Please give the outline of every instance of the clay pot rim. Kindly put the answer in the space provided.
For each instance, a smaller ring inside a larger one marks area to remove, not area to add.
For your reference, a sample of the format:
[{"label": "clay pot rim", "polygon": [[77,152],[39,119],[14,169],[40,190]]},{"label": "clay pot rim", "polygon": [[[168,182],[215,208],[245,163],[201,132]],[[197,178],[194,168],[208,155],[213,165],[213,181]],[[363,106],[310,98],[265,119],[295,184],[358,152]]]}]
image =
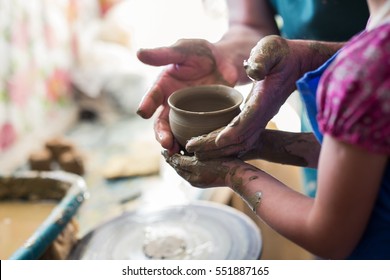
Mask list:
[{"label": "clay pot rim", "polygon": [[[170,108],[171,109],[177,112],[179,112],[194,115],[212,115],[219,114],[223,112],[227,112],[231,111],[235,109],[241,105],[244,99],[241,93],[237,90],[235,88],[223,85],[218,85],[214,84],[216,85],[208,85],[192,86],[180,89],[176,91],[175,91],[169,96],[167,101]],[[172,103],[172,98],[180,92],[185,92],[195,90],[193,89],[197,89],[204,90],[211,89],[215,90],[216,89],[220,91],[226,90],[233,91],[237,93],[238,101],[234,105],[227,108],[215,111],[201,112],[197,112],[185,110],[178,108]]]}]

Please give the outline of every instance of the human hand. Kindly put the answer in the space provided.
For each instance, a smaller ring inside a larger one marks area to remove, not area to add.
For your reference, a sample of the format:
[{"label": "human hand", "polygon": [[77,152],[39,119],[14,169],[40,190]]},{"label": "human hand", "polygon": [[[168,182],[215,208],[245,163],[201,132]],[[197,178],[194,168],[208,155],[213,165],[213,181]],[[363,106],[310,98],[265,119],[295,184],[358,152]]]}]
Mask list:
[{"label": "human hand", "polygon": [[290,41],[277,36],[267,36],[258,42],[258,43],[252,50],[249,58],[245,65],[248,76],[255,81],[253,88],[247,99],[241,112],[231,123],[221,130],[213,132],[206,136],[194,138],[187,143],[186,148],[187,152],[201,152],[205,155],[208,151],[217,157],[222,157],[234,155],[240,155],[254,148],[260,146],[260,134],[265,128],[268,122],[278,111],[280,107],[295,89],[295,83],[302,74],[302,62],[299,58],[304,56],[305,52],[311,49],[304,44],[304,41]]},{"label": "human hand", "polygon": [[168,97],[175,91],[182,88],[196,85],[215,84],[220,84],[232,86],[236,83],[238,75],[237,70],[214,45],[205,40],[199,39],[183,39],[178,41],[173,46],[153,49],[142,49],[138,51],[137,55],[140,61],[147,64],[155,66],[160,66],[167,65],[155,82],[151,89],[146,93],[139,106],[137,113],[144,118],[149,118],[159,109],[154,125],[155,136],[158,142],[171,154],[175,153],[179,151],[179,146],[177,142],[174,138],[170,128],[168,119],[169,109],[167,102]]},{"label": "human hand", "polygon": [[234,180],[230,179],[235,176],[235,172],[239,167],[247,165],[243,161],[232,158],[226,158],[204,161],[199,160],[196,156],[187,156],[179,154],[169,155],[167,151],[163,151],[163,155],[167,163],[173,167],[177,173],[193,186],[201,188],[206,188],[224,186],[230,185]]},{"label": "human hand", "polygon": [[[244,151],[240,149],[239,145],[230,145],[222,147],[217,147],[216,140],[219,135],[226,127],[222,127],[207,134],[195,137],[190,140],[187,145],[187,152],[192,153],[200,160],[204,160],[204,161],[226,156],[233,155],[243,160],[256,159],[260,159],[261,151],[264,145],[261,135],[259,137],[251,147],[250,149]],[[235,152],[235,148],[236,149],[242,152],[237,153]],[[194,146],[191,145],[195,142]],[[195,149],[199,147],[199,149]]]}]

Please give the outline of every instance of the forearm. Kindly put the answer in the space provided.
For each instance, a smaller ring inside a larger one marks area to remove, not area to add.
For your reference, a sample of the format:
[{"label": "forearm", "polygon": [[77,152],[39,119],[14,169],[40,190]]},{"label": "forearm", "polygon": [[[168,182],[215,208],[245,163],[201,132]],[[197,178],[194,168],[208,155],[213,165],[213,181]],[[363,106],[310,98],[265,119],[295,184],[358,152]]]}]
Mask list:
[{"label": "forearm", "polygon": [[312,213],[318,212],[315,208],[319,205],[315,199],[307,197],[300,193],[291,189],[270,175],[249,165],[240,164],[242,165],[231,168],[226,180],[227,185],[243,199],[258,217],[274,230],[286,238],[300,246],[311,253],[320,257],[335,259],[345,258],[350,252],[344,249],[344,243],[343,238],[348,238],[345,228],[345,219],[343,225],[338,228],[345,233],[334,232],[335,227],[330,225],[335,221],[328,220],[329,214],[319,219]]},{"label": "forearm", "polygon": [[299,166],[313,168],[317,168],[318,160],[321,147],[320,144],[312,133],[297,133],[275,130],[266,129],[260,136],[260,144],[255,148],[247,152],[239,157],[244,160],[255,159],[261,159],[277,163]]},{"label": "forearm", "polygon": [[344,46],[345,42],[334,42],[312,41],[304,41],[296,40],[299,42],[303,42],[308,50],[307,55],[310,59],[304,60],[305,54],[303,54],[303,58],[300,60],[304,63],[301,64],[302,74],[306,73],[306,72],[314,70],[320,66],[324,63],[330,58],[339,50]]},{"label": "forearm", "polygon": [[313,206],[314,200],[288,187],[270,175],[248,164],[242,165],[233,172],[231,172],[227,178],[227,185],[244,200],[252,211],[263,221],[269,226],[277,232],[293,242],[298,244],[308,250],[310,250],[316,242],[318,236],[311,235],[308,226],[309,215]]},{"label": "forearm", "polygon": [[273,73],[284,73],[289,75],[281,78],[286,81],[291,90],[296,89],[295,82],[307,72],[316,69],[324,63],[345,45],[341,42],[339,43],[308,40],[290,40],[277,36],[267,36],[259,41],[252,49],[249,57],[244,63],[247,75],[253,80],[258,81],[265,80],[267,76]]}]

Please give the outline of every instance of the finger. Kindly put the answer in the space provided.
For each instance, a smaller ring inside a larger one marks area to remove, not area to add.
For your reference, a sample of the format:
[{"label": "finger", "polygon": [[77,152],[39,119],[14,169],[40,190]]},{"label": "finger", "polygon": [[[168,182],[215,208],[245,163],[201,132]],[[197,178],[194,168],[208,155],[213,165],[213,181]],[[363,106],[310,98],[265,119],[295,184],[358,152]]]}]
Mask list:
[{"label": "finger", "polygon": [[192,172],[189,171],[181,168],[181,163],[184,162],[182,158],[184,157],[178,154],[175,154],[171,156],[167,150],[164,150],[163,152],[162,150],[162,154],[168,164],[182,177],[188,181],[191,180],[191,176]]},{"label": "finger", "polygon": [[223,128],[220,128],[207,134],[192,138],[187,142],[186,149],[189,153],[193,153],[201,150],[202,151],[207,151],[217,149],[216,145],[215,140],[218,135]]},{"label": "finger", "polygon": [[182,52],[178,52],[174,47],[159,47],[161,48],[147,49],[139,49],[137,52],[137,57],[141,62],[154,66],[161,66],[170,64],[174,64],[183,62],[185,58]]},{"label": "finger", "polygon": [[189,172],[193,171],[194,167],[196,166],[198,161],[197,160],[195,157],[185,156],[178,154],[174,154],[174,155],[168,158],[168,163],[176,170],[181,170]]},{"label": "finger", "polygon": [[169,120],[169,110],[170,110],[169,106],[162,106],[161,110],[155,120],[154,127],[155,136],[156,140],[160,143],[163,148],[168,150],[170,156],[176,153],[180,153],[181,147],[177,141],[174,137],[170,127]]},{"label": "finger", "polygon": [[244,62],[244,67],[246,71],[248,76],[252,79],[258,81],[264,79],[274,66],[278,64],[283,57],[287,56],[289,49],[286,40],[285,40],[279,36],[274,35],[272,36],[268,36],[259,41],[255,47],[251,51],[250,56],[247,61]]},{"label": "finger", "polygon": [[253,62],[249,60],[245,60],[247,61],[244,61],[244,68],[248,77],[253,80],[255,81],[259,81],[265,78],[265,74],[266,72],[262,64],[260,63]]},{"label": "finger", "polygon": [[220,148],[217,146],[215,140],[218,135],[224,128],[220,128],[208,134],[193,138],[187,143],[186,150],[191,153],[195,153],[196,157],[200,160],[204,160],[223,157],[239,155],[244,150],[244,146],[240,143],[239,144],[235,144]]},{"label": "finger", "polygon": [[251,93],[251,96],[243,110],[236,118],[234,118],[228,126],[214,131],[206,135],[204,135],[192,139],[187,143],[186,148],[187,152],[195,153],[204,159],[226,156],[237,155],[250,147],[250,145],[256,141],[257,137],[255,133],[258,128],[256,125],[257,121],[256,121],[258,97],[255,93]]},{"label": "finger", "polygon": [[164,95],[160,86],[159,85],[158,80],[148,91],[144,96],[141,101],[139,105],[137,110],[137,114],[143,118],[148,119],[151,117],[158,108],[158,107],[162,105],[164,101]]},{"label": "finger", "polygon": [[244,154],[244,145],[240,144],[236,145],[232,145],[228,146],[218,149],[206,151],[201,151],[195,152],[195,156],[201,161],[212,160],[210,159],[229,157],[233,156],[235,157],[239,157],[243,152]]},{"label": "finger", "polygon": [[159,142],[164,149],[172,150],[174,147],[174,138],[170,128],[169,121],[169,107],[167,106],[163,106],[155,119],[154,124],[154,131],[156,140]]},{"label": "finger", "polygon": [[181,176],[185,179],[190,182],[193,181],[196,176],[197,173],[195,172],[197,161],[196,157],[192,157],[184,156],[179,154],[175,154],[171,156],[168,155],[168,152],[164,152],[163,154],[167,163]]},{"label": "finger", "polygon": [[253,136],[254,132],[256,132],[260,124],[257,118],[260,116],[261,112],[258,112],[259,102],[259,96],[253,91],[249,99],[240,113],[237,117],[236,117],[220,132],[216,138],[216,145],[220,148],[231,145],[237,145],[242,143]]}]

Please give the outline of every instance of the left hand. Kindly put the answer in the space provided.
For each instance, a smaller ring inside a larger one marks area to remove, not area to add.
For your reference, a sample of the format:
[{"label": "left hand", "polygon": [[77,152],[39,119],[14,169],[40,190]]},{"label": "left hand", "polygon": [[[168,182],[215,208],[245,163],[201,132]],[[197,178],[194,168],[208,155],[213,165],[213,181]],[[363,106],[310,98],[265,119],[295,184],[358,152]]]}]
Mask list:
[{"label": "left hand", "polygon": [[163,155],[167,163],[173,167],[177,173],[192,185],[201,188],[206,188],[224,186],[230,185],[230,177],[234,176],[232,172],[243,165],[247,165],[243,161],[232,158],[224,158],[206,161],[202,161],[194,156],[187,156],[176,154],[169,156],[168,152],[164,150]]}]

